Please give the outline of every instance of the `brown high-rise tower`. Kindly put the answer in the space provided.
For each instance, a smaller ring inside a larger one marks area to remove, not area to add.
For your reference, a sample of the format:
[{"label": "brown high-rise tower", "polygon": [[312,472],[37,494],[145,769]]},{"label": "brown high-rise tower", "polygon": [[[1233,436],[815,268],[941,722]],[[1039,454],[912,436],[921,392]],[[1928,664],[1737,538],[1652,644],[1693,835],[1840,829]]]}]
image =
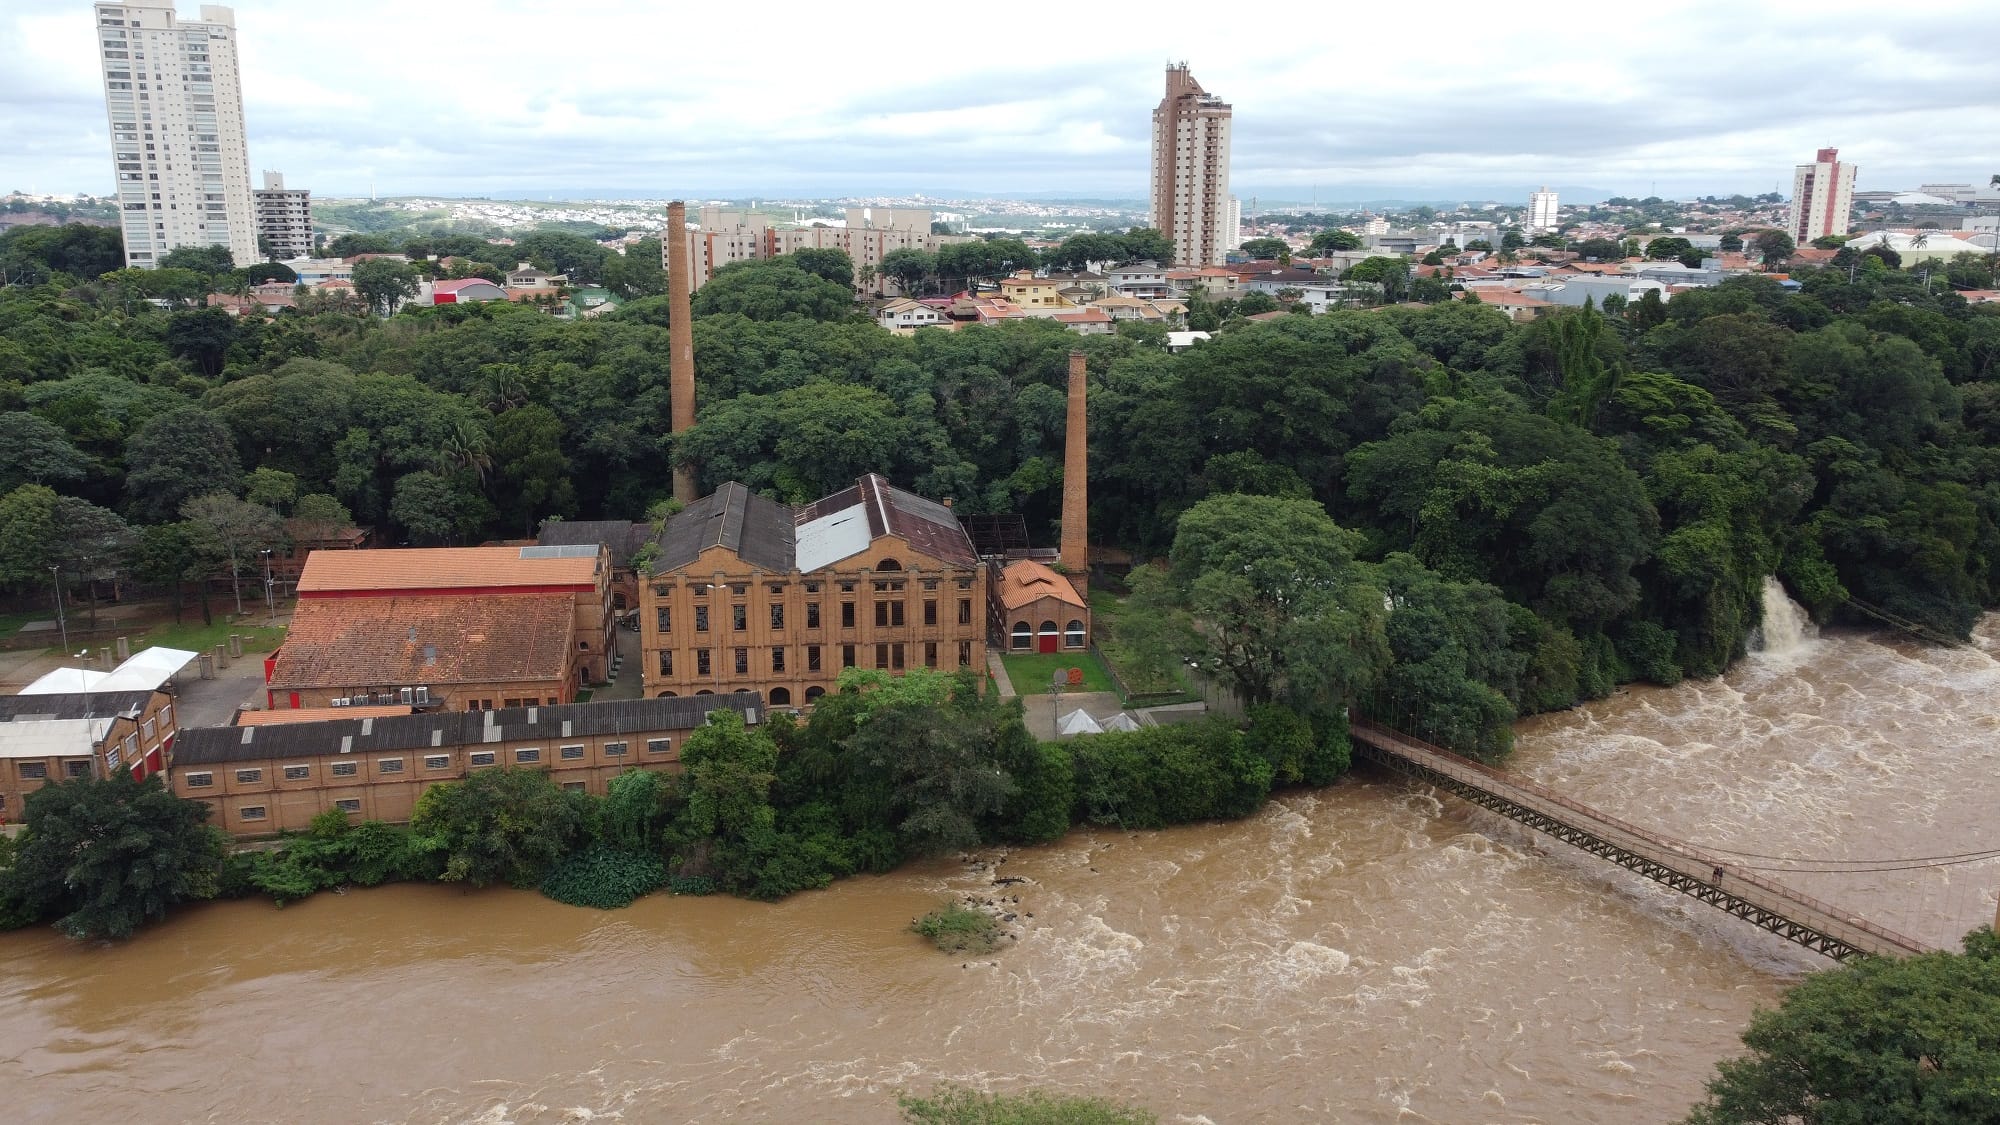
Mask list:
[{"label": "brown high-rise tower", "polygon": [[1216,96],[1208,94],[1191,75],[1185,62],[1167,66],[1165,95],[1153,113],[1151,173],[1151,221],[1173,245],[1174,263],[1186,267],[1221,266],[1239,237],[1230,192],[1230,160],[1233,108]]},{"label": "brown high-rise tower", "polygon": [[1060,558],[1069,579],[1080,595],[1087,597],[1089,565],[1088,550],[1088,480],[1086,382],[1086,358],[1084,352],[1072,350],[1069,358]]},{"label": "brown high-rise tower", "polygon": [[[689,254],[684,201],[669,202],[666,241],[669,285],[670,345],[670,389],[672,432],[677,435],[692,427],[695,420],[695,378],[693,350]],[[674,496],[685,506],[698,500],[694,467],[690,464],[677,464],[674,470]]]}]

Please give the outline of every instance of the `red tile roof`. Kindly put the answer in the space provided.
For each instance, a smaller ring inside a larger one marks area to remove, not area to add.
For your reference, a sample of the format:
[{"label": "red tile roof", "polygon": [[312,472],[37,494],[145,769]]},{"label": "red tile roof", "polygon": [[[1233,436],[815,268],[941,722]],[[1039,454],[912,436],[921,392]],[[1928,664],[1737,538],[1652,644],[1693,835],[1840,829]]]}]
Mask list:
[{"label": "red tile roof", "polygon": [[546,680],[562,682],[568,674],[575,642],[575,608],[572,594],[558,593],[470,597],[448,596],[380,597],[301,601],[285,640],[274,658],[268,685],[275,690],[332,689]]},{"label": "red tile roof", "polygon": [[1002,572],[998,595],[1005,609],[1014,610],[1044,598],[1053,598],[1079,608],[1085,608],[1085,603],[1068,579],[1042,563],[1032,560],[1020,560],[1008,564]]},{"label": "red tile roof", "polygon": [[262,726],[336,719],[359,719],[412,714],[414,706],[397,704],[354,707],[285,709],[258,711],[243,711],[238,714],[234,726]]},{"label": "red tile roof", "polygon": [[321,595],[460,590],[467,593],[523,587],[535,590],[571,589],[594,586],[600,559],[594,555],[557,558],[523,557],[523,547],[497,547],[315,551],[308,557],[296,589],[303,599]]}]

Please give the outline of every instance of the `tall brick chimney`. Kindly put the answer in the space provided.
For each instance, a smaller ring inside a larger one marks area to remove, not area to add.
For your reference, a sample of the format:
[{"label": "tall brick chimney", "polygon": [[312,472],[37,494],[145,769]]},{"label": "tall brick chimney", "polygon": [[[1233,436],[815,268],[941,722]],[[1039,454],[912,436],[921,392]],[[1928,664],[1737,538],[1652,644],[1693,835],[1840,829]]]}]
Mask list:
[{"label": "tall brick chimney", "polygon": [[[684,201],[671,201],[668,207],[666,258],[668,262],[670,330],[670,392],[672,432],[677,435],[693,426],[695,418],[695,378],[693,350],[689,253]],[[685,506],[697,501],[695,473],[692,465],[681,465],[674,468],[674,496]]]},{"label": "tall brick chimney", "polygon": [[1063,503],[1061,522],[1061,562],[1077,592],[1087,598],[1088,574],[1088,483],[1086,381],[1086,358],[1083,352],[1074,349],[1069,355]]}]

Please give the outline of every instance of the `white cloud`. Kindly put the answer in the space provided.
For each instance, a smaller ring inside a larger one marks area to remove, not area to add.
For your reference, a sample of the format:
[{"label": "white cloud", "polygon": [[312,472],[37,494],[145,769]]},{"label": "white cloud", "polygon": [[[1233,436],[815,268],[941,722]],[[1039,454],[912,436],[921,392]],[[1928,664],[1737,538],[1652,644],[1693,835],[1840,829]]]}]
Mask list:
[{"label": "white cloud", "polygon": [[[907,9],[829,9],[797,0],[732,9],[612,0],[569,9],[519,2],[449,6],[370,1],[267,0],[238,5],[252,161],[326,194],[476,191],[761,192],[864,190],[1064,191],[1135,196],[1144,189],[1150,116],[1165,59],[1186,57],[1202,84],[1236,106],[1234,180],[1248,190],[1318,188],[1322,199],[1366,185],[1440,194],[1545,181],[1664,192],[1763,190],[1823,143],[1859,163],[1864,187],[1990,176],[1992,107],[2000,102],[2000,5],[1974,0],[1884,11],[1859,0],[1771,0],[1616,6],[1567,0],[1496,11],[1490,4],[1312,5],[1257,17],[1182,0],[1132,10],[1089,5],[1004,21]],[[12,0],[0,37],[0,187],[102,191],[110,173],[88,3],[83,0]]]}]

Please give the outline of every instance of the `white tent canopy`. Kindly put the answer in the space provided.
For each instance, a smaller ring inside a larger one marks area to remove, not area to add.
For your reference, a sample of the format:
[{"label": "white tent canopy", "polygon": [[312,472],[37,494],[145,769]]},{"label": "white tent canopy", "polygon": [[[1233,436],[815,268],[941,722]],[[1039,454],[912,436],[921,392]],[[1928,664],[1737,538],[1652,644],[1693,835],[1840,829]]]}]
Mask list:
[{"label": "white tent canopy", "polygon": [[1103,733],[1103,729],[1087,711],[1080,709],[1072,712],[1062,720],[1059,729],[1062,736],[1069,736]]},{"label": "white tent canopy", "polygon": [[197,652],[154,646],[134,654],[109,673],[65,666],[49,672],[21,690],[22,695],[73,694],[89,692],[140,691],[157,689],[198,657]]}]

